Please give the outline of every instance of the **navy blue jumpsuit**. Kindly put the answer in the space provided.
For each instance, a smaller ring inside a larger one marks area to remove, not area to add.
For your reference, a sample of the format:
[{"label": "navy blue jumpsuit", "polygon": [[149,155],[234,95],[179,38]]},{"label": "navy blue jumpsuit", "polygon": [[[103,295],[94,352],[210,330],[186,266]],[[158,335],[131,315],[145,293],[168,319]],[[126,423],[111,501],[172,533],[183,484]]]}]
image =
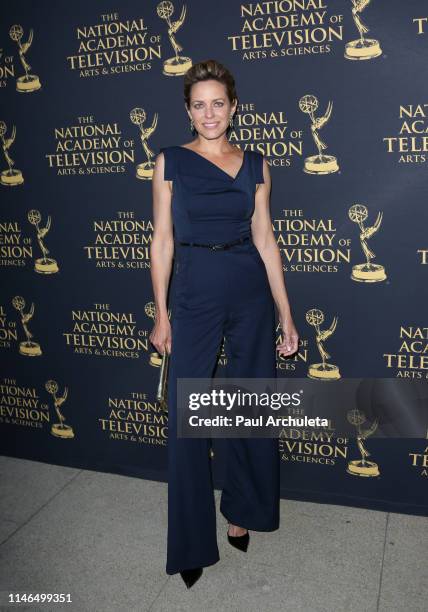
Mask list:
[{"label": "navy blue jumpsuit", "polygon": [[[168,439],[168,528],[166,573],[171,574],[187,569],[212,565],[219,560],[216,532],[216,517],[208,439],[177,438],[177,378],[212,378],[221,343],[224,336],[227,361],[224,377],[276,377],[275,308],[264,263],[251,238],[251,218],[254,211],[256,184],[263,183],[263,155],[246,149],[240,171],[234,178],[198,153],[179,145],[161,148],[165,159],[165,180],[173,180],[172,211],[175,239],[175,262],[173,271],[171,317],[172,341],[168,379],[169,434]],[[220,508],[221,512],[230,523],[255,531],[273,531],[279,527],[279,462],[278,441],[274,439],[236,439],[223,439],[226,465]],[[250,240],[223,250],[180,245],[179,241],[211,244],[226,243],[248,236]]]}]

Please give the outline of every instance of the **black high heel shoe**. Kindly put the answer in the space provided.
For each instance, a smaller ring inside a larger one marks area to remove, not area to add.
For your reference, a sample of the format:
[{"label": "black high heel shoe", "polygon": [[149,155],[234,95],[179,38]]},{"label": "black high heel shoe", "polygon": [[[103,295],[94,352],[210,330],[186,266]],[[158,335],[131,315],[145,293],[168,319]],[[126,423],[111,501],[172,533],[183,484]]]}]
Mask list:
[{"label": "black high heel shoe", "polygon": [[201,576],[203,572],[203,570],[200,566],[199,568],[189,569],[184,570],[180,572],[180,574],[188,589],[190,589],[197,581]]},{"label": "black high heel shoe", "polygon": [[248,532],[240,536],[231,536],[227,531],[227,537],[230,544],[239,550],[243,552],[247,552],[247,550],[249,542],[249,532],[247,531]]}]

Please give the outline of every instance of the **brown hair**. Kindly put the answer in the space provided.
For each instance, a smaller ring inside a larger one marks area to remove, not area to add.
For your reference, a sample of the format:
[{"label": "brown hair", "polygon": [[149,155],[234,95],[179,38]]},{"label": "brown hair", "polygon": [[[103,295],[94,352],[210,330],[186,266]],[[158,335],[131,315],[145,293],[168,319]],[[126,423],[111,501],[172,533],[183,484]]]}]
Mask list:
[{"label": "brown hair", "polygon": [[226,89],[227,95],[231,103],[237,98],[234,78],[230,71],[225,66],[213,59],[209,59],[198,63],[188,69],[184,76],[184,99],[188,109],[190,106],[190,97],[191,87],[198,82],[213,79],[218,81],[224,84]]}]

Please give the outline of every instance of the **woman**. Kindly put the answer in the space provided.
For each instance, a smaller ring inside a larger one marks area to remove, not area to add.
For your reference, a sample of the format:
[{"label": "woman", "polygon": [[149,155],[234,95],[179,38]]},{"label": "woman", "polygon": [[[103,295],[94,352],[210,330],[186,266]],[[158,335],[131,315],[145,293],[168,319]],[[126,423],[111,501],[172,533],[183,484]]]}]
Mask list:
[{"label": "woman", "polygon": [[[195,64],[184,76],[184,96],[191,127],[198,134],[192,142],[178,146],[164,147],[156,158],[153,179],[153,213],[154,229],[151,246],[151,273],[156,310],[155,324],[149,338],[159,353],[170,353],[168,388],[169,426],[168,453],[168,523],[167,574],[179,573],[189,589],[201,575],[203,568],[219,561],[216,533],[216,519],[208,439],[177,438],[177,378],[212,377],[223,336],[227,355],[226,376],[267,378],[276,377],[275,332],[275,303],[284,339],[276,348],[284,357],[297,351],[298,335],[293,323],[284,282],[280,253],[273,234],[269,208],[270,182],[269,168],[261,153],[232,146],[227,137],[237,106],[234,78],[225,67],[213,59]],[[277,439],[225,439],[227,465],[220,509],[229,523],[228,542],[246,552],[249,540],[249,530],[272,531],[279,527],[279,456]],[[176,260],[171,324],[167,312],[167,292],[174,253]]]}]

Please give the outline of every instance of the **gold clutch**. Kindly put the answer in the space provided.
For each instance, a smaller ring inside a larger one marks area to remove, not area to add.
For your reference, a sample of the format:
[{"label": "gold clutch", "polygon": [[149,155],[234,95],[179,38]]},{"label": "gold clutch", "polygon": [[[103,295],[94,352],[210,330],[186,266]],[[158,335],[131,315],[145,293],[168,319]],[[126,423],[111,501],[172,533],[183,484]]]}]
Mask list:
[{"label": "gold clutch", "polygon": [[162,360],[160,368],[160,372],[157,391],[156,397],[162,409],[167,412],[168,410],[167,398],[168,384],[168,373],[169,357],[169,353],[165,350],[162,356]]}]

